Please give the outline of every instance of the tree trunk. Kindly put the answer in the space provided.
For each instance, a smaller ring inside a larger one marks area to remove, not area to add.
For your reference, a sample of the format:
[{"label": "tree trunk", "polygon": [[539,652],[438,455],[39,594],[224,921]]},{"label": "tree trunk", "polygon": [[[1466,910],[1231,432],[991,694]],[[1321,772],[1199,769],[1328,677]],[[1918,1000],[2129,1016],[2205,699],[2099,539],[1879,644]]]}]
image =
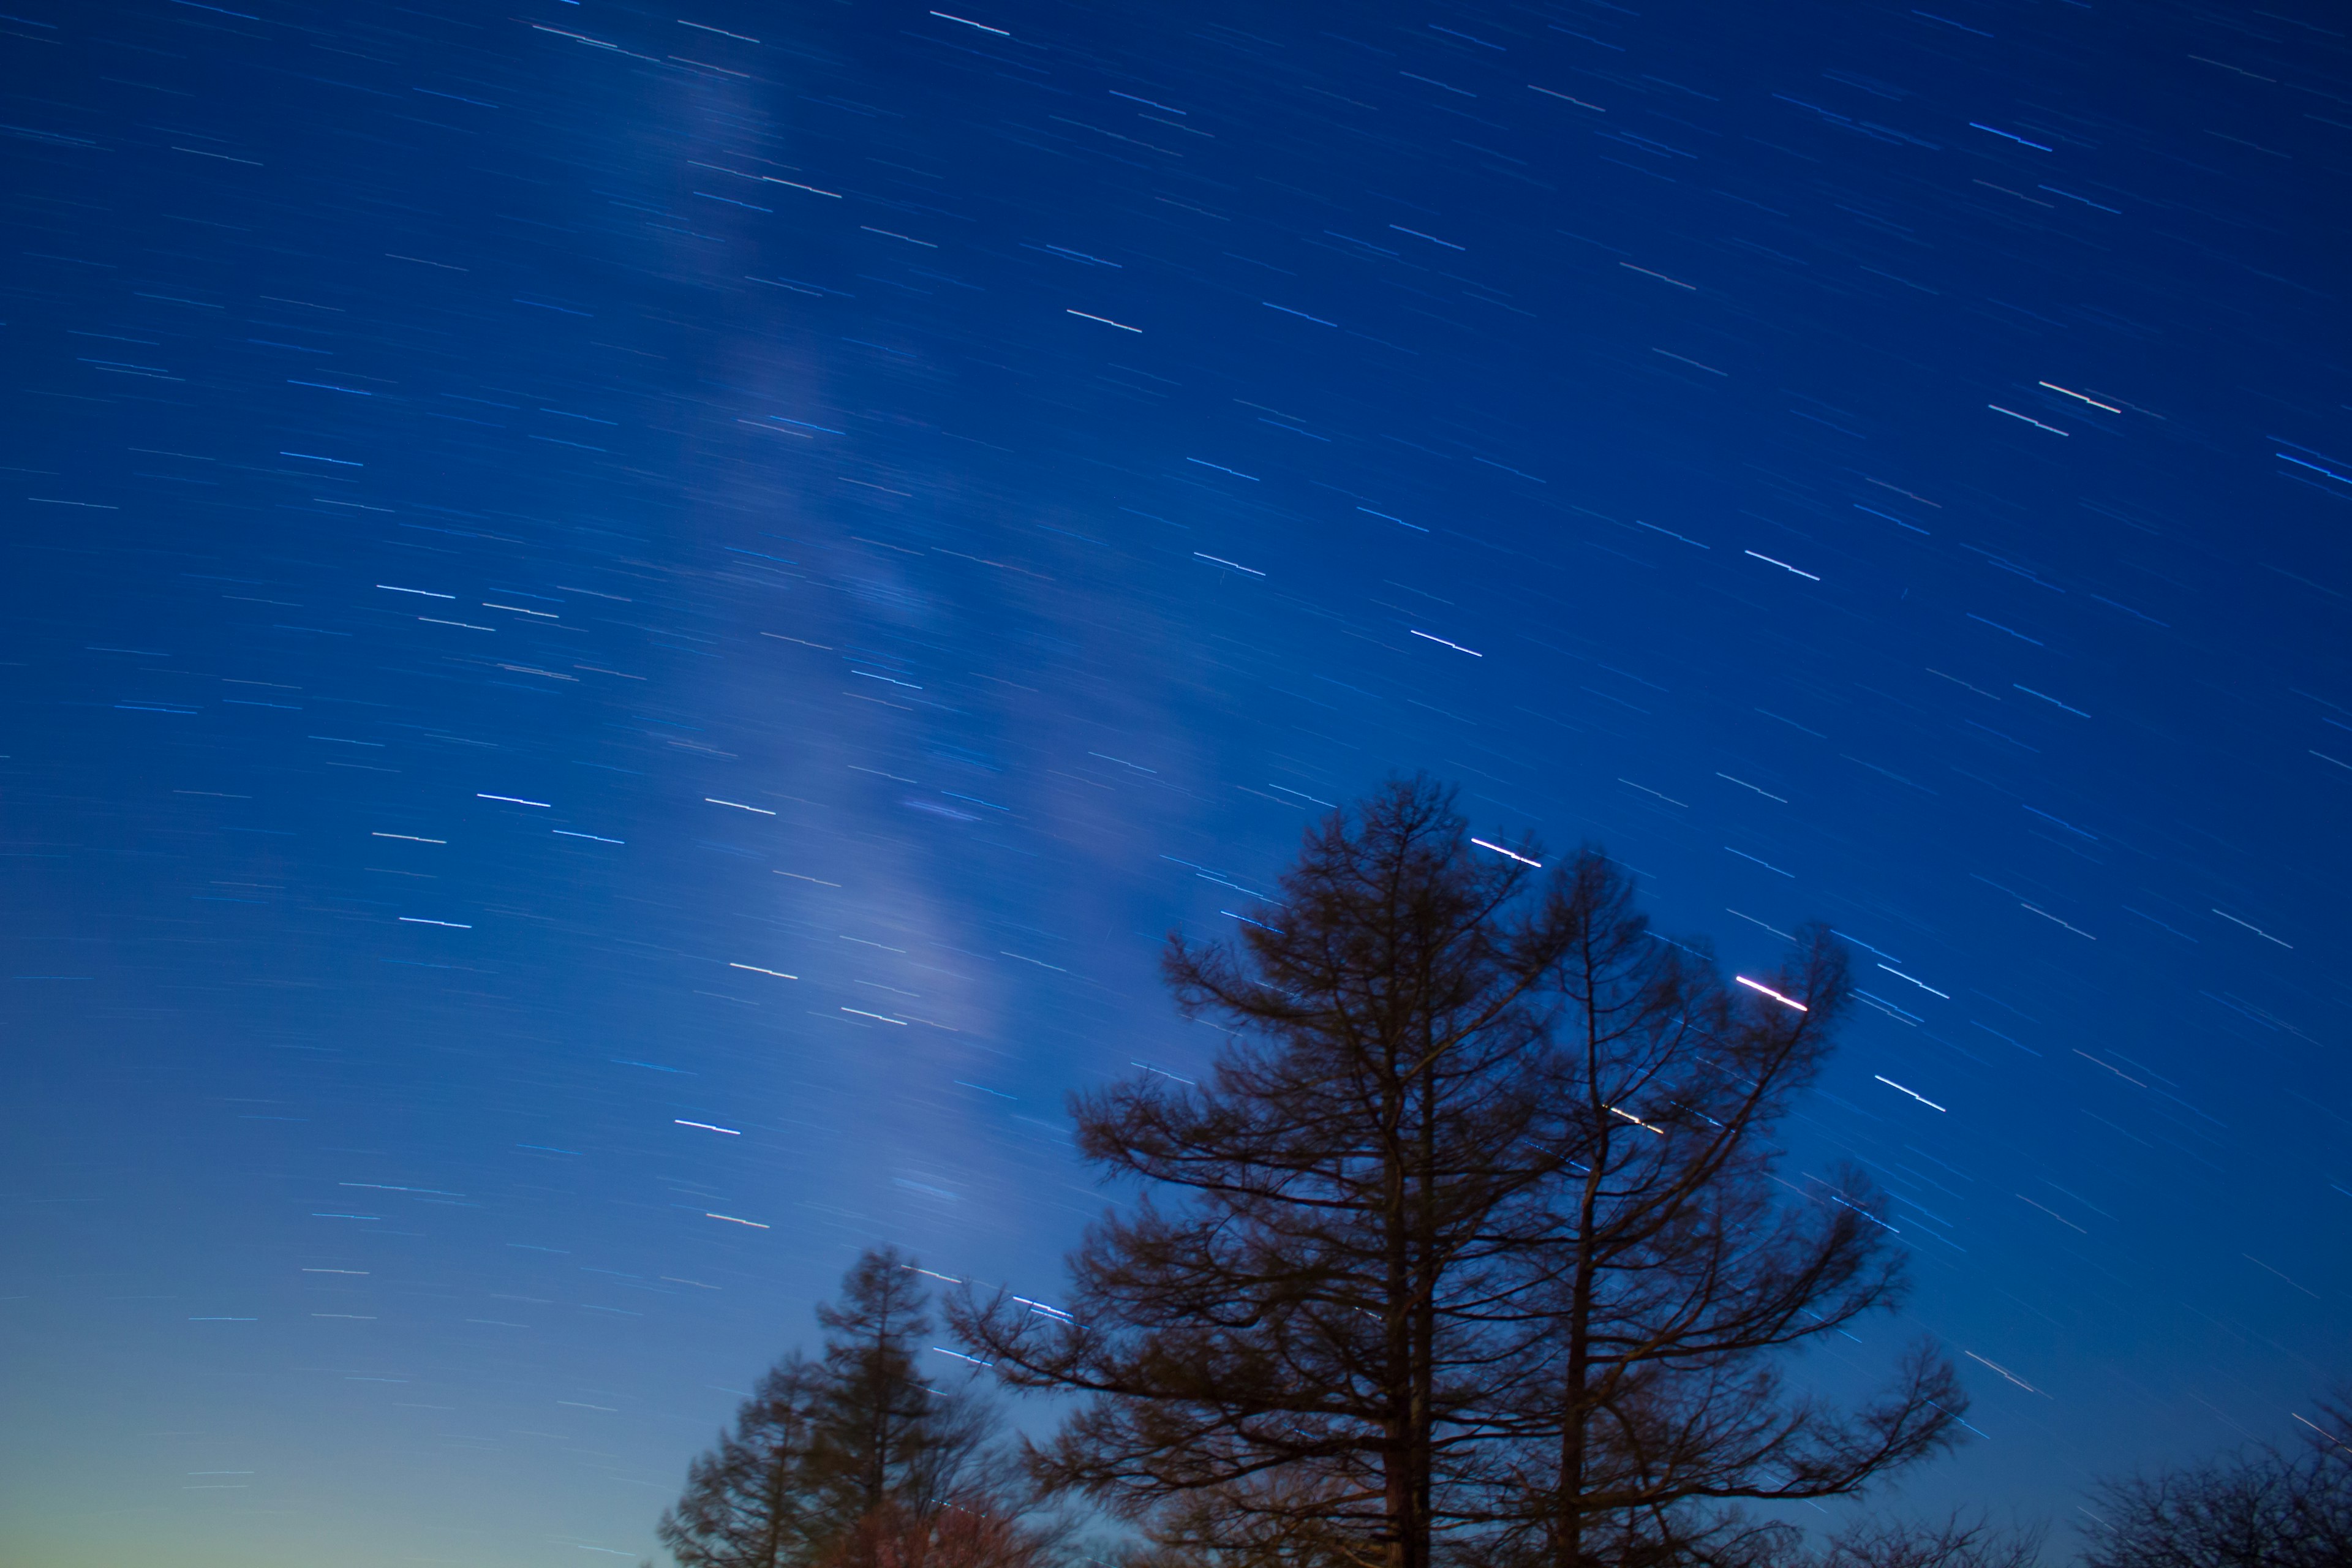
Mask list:
[{"label": "tree trunk", "polygon": [[[1585,1568],[1582,1498],[1585,1490],[1589,1415],[1586,1405],[1590,1372],[1591,1317],[1594,1306],[1594,1260],[1592,1238],[1601,1186],[1609,1165],[1612,1132],[1598,1087],[1601,1064],[1600,1040],[1590,1011],[1586,1018],[1585,1080],[1588,1123],[1592,1142],[1574,1220],[1575,1237],[1567,1323],[1567,1363],[1564,1383],[1553,1568]],[[1583,980],[1587,996],[1596,994],[1595,976],[1588,963]]]},{"label": "tree trunk", "polygon": [[1412,1560],[1407,1568],[1423,1568],[1431,1554],[1433,1408],[1437,1280],[1433,1277],[1440,1195],[1436,1181],[1438,1109],[1433,1080],[1437,1063],[1425,1048],[1417,1144],[1420,1202],[1415,1225],[1416,1268],[1412,1301],[1412,1342],[1410,1373],[1412,1454],[1416,1457],[1412,1479]]},{"label": "tree trunk", "polygon": [[1423,1568],[1424,1553],[1419,1549],[1414,1506],[1417,1449],[1411,1369],[1413,1358],[1414,1314],[1409,1295],[1414,1281],[1410,1175],[1404,1153],[1405,1090],[1399,1076],[1396,1048],[1389,1047],[1386,1064],[1391,1104],[1386,1112],[1386,1262],[1388,1313],[1384,1347],[1390,1405],[1383,1467],[1387,1568]]},{"label": "tree trunk", "polygon": [[1579,1257],[1572,1289],[1567,1367],[1564,1388],[1553,1568],[1584,1568],[1581,1501],[1585,1479],[1587,1416],[1584,1406],[1590,1352],[1589,1316],[1591,1299],[1591,1270],[1587,1258]]}]

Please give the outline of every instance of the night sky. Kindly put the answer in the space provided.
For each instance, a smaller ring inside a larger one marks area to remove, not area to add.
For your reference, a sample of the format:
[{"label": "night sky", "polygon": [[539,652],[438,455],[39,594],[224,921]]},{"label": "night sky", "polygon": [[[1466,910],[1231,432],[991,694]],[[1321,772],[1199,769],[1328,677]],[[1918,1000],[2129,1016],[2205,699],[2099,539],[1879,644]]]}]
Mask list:
[{"label": "night sky", "polygon": [[1667,930],[1753,967],[1815,917],[1851,942],[1864,996],[1828,1079],[1790,1128],[1791,1173],[1856,1158],[1890,1190],[1918,1284],[1909,1310],[1811,1353],[1798,1374],[1849,1390],[1929,1331],[1967,1373],[1974,1437],[1893,1500],[2070,1518],[2091,1476],[2291,1435],[2352,1335],[2345,816],[2352,801],[2352,391],[2344,294],[2352,62],[2341,8],[2000,0],[1874,4],[1057,5],[446,4],[8,0],[7,59],[0,942],[0,1556],[27,1565],[566,1564],[646,1554],[687,1465],[864,1245],[1053,1300],[1064,1251],[1104,1200],[1069,1153],[1064,1094],[1148,1065],[1192,1077],[1220,1037],[1173,1017],[1155,974],[1163,933],[1230,934],[1326,806],[1416,769],[1458,783],[1475,832],[1617,857]]}]

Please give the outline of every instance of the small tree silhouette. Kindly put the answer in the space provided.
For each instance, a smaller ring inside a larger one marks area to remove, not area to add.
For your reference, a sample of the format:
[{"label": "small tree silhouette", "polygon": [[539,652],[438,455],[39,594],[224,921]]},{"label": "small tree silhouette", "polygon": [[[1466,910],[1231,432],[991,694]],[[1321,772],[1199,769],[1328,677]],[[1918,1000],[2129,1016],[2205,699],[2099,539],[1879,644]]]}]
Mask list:
[{"label": "small tree silhouette", "polygon": [[657,1534],[681,1568],[782,1568],[808,1562],[826,1533],[822,1507],[810,1466],[815,1381],[810,1365],[794,1353],[770,1369],[738,1410],[732,1429],[720,1435],[716,1447],[693,1460],[683,1494],[657,1525]]},{"label": "small tree silhouette", "polygon": [[998,1419],[985,1396],[967,1387],[940,1388],[922,1381],[916,1360],[930,1336],[926,1289],[910,1260],[887,1248],[864,1252],[845,1277],[839,1300],[817,1309],[825,1337],[822,1360],[810,1363],[794,1351],[768,1372],[716,1447],[693,1461],[684,1492],[656,1529],[681,1568],[1030,1568],[1059,1542],[1058,1532],[1025,1518],[1033,1496],[997,1436]]}]

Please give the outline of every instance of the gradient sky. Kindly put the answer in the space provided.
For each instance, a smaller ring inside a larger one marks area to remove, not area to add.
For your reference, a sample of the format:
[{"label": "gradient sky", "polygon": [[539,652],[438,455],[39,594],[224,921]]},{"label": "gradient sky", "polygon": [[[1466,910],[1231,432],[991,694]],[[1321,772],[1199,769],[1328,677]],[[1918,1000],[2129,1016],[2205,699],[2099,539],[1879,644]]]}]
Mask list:
[{"label": "gradient sky", "polygon": [[1978,1436],[1905,1493],[2068,1518],[2090,1475],[2287,1435],[2352,1342],[2345,814],[2352,799],[2352,391],[2344,298],[2352,58],[2336,7],[1956,0],[1885,4],[911,5],[8,0],[7,60],[0,942],[0,1556],[25,1565],[569,1564],[642,1555],[692,1456],[866,1244],[1052,1300],[1062,1253],[1102,1201],[1068,1154],[1062,1096],[1144,1062],[1188,1074],[1218,1037],[1172,1019],[1153,968],[1162,932],[1226,933],[1321,809],[1401,769],[1456,780],[1476,830],[1606,846],[1668,929],[1768,964],[1794,921],[1824,918],[1853,942],[1867,1000],[1792,1133],[1794,1169],[1854,1157],[1893,1190],[1919,1284],[1910,1310],[1799,1364],[1844,1388],[1933,1331],[1967,1370]]}]

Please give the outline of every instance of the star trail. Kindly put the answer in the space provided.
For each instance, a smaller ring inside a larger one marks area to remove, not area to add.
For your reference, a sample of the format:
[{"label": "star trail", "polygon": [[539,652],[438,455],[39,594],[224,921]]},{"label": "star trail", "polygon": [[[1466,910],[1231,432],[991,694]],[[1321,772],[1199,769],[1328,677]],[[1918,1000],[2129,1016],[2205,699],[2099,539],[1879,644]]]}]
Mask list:
[{"label": "star trail", "polygon": [[1166,932],[1214,940],[1255,921],[1307,823],[1400,772],[1452,782],[1485,853],[1531,862],[1592,842],[1633,875],[1660,927],[1757,990],[1801,921],[1827,921],[1851,948],[1859,1000],[1830,1072],[1790,1124],[1793,1171],[1853,1159],[1883,1185],[1919,1285],[1903,1316],[1790,1369],[1843,1392],[1925,1331],[1963,1367],[1971,1440],[1903,1484],[1923,1508],[1981,1500],[2066,1527],[2092,1478],[2286,1435],[2352,1343],[2347,812],[2352,810],[2352,349],[2346,311],[2352,23],[2340,9],[2024,0],[1213,5],[575,2],[14,0],[6,53],[0,695],[0,1166],[5,1207],[0,1556],[26,1564],[535,1564],[645,1557],[688,1463],[864,1247],[1058,1300],[1061,1256],[1107,1201],[1075,1158],[1064,1096],[1139,1070],[1197,1079],[1223,1038],[1171,1010],[1156,968]]}]

